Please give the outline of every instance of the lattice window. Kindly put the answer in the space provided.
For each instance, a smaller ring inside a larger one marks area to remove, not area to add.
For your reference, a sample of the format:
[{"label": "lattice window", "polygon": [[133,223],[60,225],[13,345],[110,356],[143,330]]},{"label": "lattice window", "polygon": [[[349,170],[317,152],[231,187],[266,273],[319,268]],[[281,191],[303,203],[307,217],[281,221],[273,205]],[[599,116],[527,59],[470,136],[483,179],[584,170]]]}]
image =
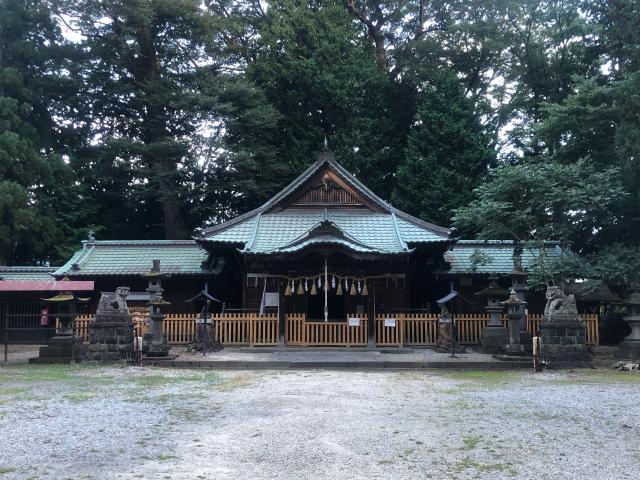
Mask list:
[{"label": "lattice window", "polygon": [[329,180],[324,180],[323,182],[313,187],[300,196],[294,203],[294,205],[302,206],[305,205],[361,205],[357,198],[349,192],[345,190],[335,183]]}]

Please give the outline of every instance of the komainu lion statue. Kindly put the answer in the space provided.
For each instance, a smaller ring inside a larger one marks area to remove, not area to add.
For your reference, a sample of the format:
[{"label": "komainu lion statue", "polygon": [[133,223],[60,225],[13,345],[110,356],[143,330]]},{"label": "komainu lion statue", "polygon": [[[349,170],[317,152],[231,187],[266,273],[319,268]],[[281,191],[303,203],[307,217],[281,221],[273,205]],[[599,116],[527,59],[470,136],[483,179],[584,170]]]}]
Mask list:
[{"label": "komainu lion statue", "polygon": [[577,315],[577,308],[575,298],[573,294],[566,295],[559,286],[548,286],[546,292],[546,297],[547,301],[544,312],[545,317],[552,317],[558,314],[568,314]]}]

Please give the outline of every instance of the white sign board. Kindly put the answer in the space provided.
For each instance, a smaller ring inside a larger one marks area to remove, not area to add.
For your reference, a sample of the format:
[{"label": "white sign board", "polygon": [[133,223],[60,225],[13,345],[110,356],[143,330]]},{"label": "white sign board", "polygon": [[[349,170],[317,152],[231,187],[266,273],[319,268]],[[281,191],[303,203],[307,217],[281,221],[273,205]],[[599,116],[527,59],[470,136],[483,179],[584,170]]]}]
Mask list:
[{"label": "white sign board", "polygon": [[359,327],[360,325],[360,318],[348,318],[348,326],[351,327]]},{"label": "white sign board", "polygon": [[396,326],[396,319],[394,318],[385,318],[384,322],[384,326],[386,327],[390,327],[395,328]]},{"label": "white sign board", "polygon": [[279,305],[279,296],[278,292],[266,292],[265,295],[265,307],[278,307]]}]

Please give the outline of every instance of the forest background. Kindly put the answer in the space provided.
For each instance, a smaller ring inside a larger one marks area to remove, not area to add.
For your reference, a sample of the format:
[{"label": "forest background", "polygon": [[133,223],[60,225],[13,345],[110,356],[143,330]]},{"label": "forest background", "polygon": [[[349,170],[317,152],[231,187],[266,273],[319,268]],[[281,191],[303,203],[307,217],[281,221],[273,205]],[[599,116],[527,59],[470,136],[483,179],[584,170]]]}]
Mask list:
[{"label": "forest background", "polygon": [[325,136],[340,162],[373,190],[402,210],[431,222],[454,228],[456,237],[510,238],[522,242],[556,238],[621,284],[640,269],[640,6],[633,0],[67,0],[0,0],[0,264],[60,264],[91,231],[99,239],[189,238],[198,228],[222,221],[261,204],[313,162]]}]

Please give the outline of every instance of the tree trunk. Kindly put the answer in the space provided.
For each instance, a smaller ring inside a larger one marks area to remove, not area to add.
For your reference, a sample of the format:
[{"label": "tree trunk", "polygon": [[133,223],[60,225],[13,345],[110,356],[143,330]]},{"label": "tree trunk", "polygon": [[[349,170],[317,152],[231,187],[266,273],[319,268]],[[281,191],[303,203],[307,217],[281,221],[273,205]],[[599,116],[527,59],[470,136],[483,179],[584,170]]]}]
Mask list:
[{"label": "tree trunk", "polygon": [[[155,198],[161,209],[164,234],[166,239],[183,239],[186,235],[186,227],[178,193],[179,187],[175,179],[176,175],[177,158],[169,153],[158,154],[158,148],[149,148],[142,156],[152,175],[150,179],[151,187],[155,189]],[[154,85],[161,82],[161,66],[156,54],[153,25],[142,25],[137,28],[136,35],[140,46],[141,56],[133,61],[130,69],[135,77],[138,84],[142,86],[142,96],[146,95],[146,85]],[[173,142],[170,132],[169,119],[170,114],[167,110],[167,106],[152,99],[147,105],[147,109],[143,117],[141,133],[145,145],[149,147],[160,144]]]}]

